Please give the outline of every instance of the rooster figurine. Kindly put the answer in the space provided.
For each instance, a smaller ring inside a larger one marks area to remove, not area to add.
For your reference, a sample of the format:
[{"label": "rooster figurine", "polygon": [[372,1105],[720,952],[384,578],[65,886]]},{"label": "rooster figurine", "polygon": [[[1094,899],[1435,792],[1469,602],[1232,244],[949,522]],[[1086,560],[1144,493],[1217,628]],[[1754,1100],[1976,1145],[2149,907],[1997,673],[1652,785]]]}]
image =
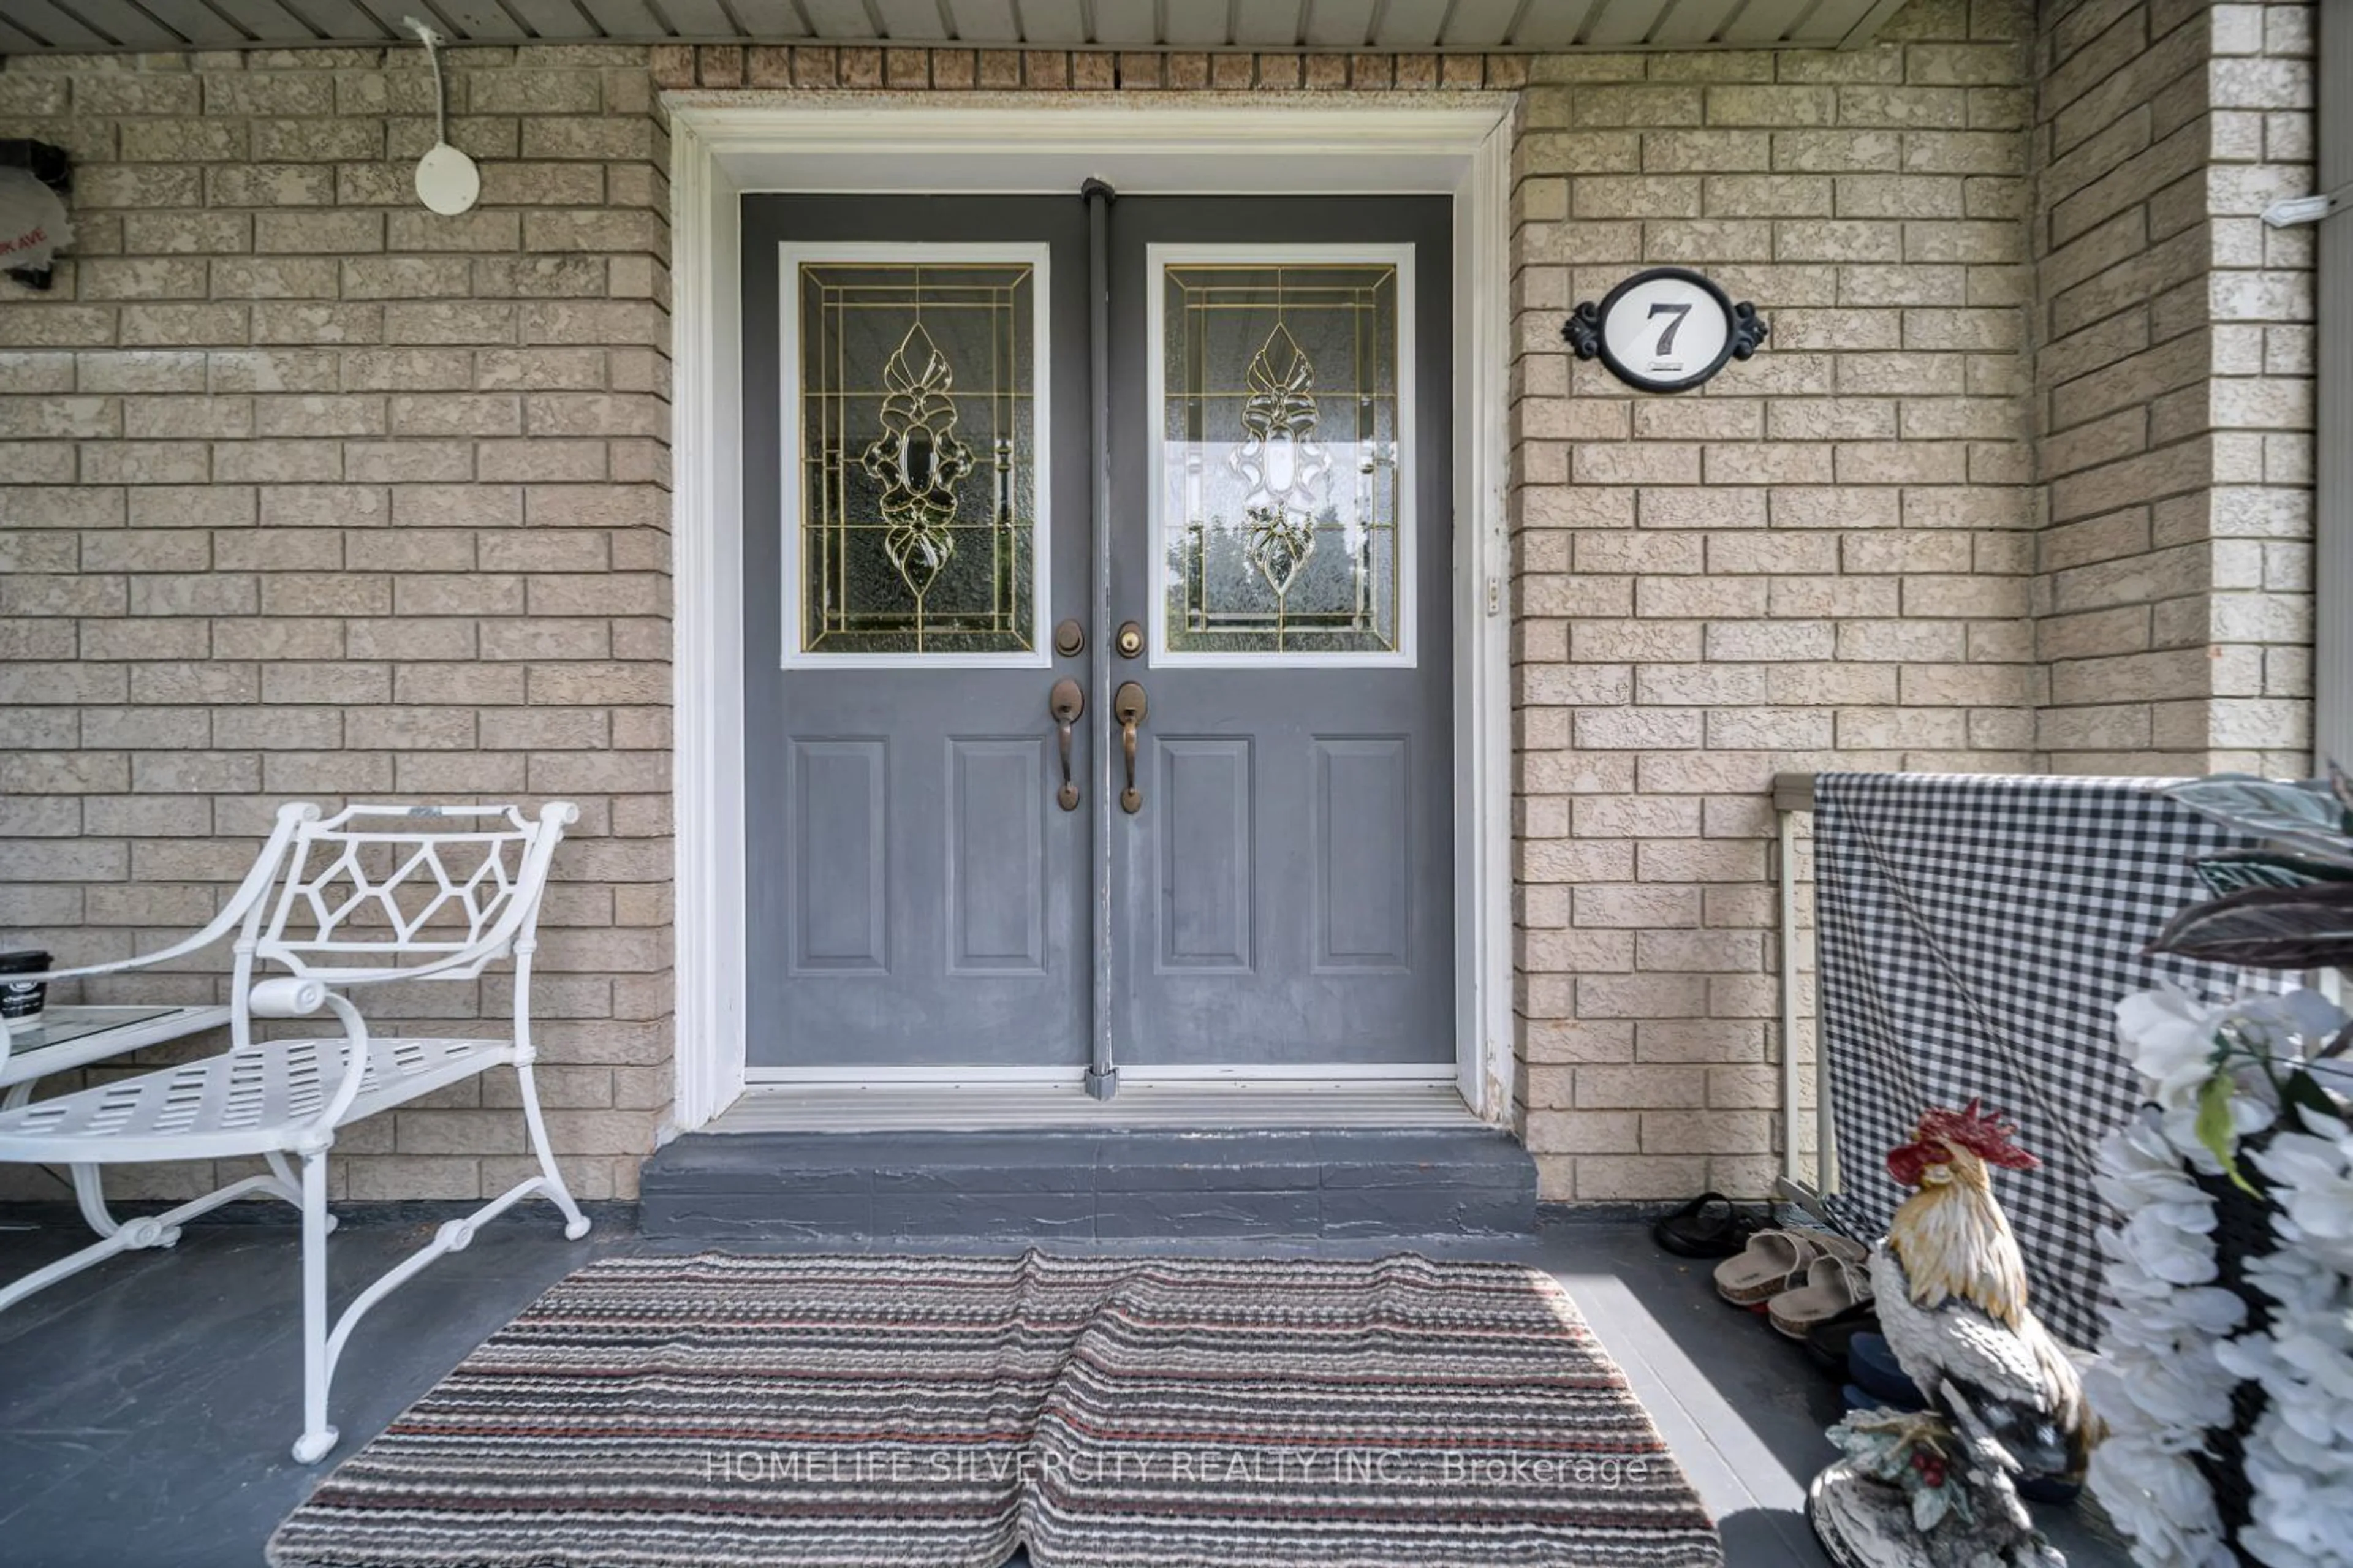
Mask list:
[{"label": "rooster figurine", "polygon": [[2052,1565],[2065,1561],[2036,1532],[2014,1487],[2018,1480],[2046,1477],[2079,1479],[2100,1433],[2069,1356],[2028,1308],[2024,1258],[1991,1189],[1990,1169],[2032,1170],[2040,1162],[2015,1143],[2015,1127],[1972,1101],[1965,1110],[1930,1109],[1918,1120],[1912,1141],[1889,1152],[1886,1168],[1910,1192],[1870,1259],[1870,1274],[1883,1332],[1902,1369],[1930,1403],[1929,1412],[1852,1415],[1831,1435],[1849,1455],[1816,1479],[1809,1510],[1831,1557],[1848,1568],[1922,1564]]}]

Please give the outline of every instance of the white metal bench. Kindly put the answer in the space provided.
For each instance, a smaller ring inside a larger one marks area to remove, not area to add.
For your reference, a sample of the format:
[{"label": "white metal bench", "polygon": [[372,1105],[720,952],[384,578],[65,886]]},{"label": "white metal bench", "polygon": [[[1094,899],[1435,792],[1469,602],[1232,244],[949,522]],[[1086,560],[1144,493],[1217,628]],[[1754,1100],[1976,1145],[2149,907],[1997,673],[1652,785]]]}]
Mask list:
[{"label": "white metal bench", "polygon": [[[9,979],[87,977],[168,962],[236,932],[229,1049],[223,1054],[0,1110],[0,1161],[67,1164],[98,1242],[0,1289],[0,1309],[123,1250],[174,1246],[185,1221],[252,1193],[278,1196],[301,1209],[304,1377],[303,1428],[292,1454],[305,1465],[320,1460],[338,1440],[326,1415],[333,1371],[354,1327],[367,1310],[439,1256],[467,1247],[476,1228],[527,1196],[543,1194],[562,1212],[568,1238],[589,1229],[552,1158],[533,1084],[529,1003],[536,921],[553,851],[577,807],[553,801],[530,818],[514,806],[438,807],[363,804],[325,817],[316,805],[287,804],[252,869],[214,921],[192,937],[143,958]],[[327,1208],[326,1158],[340,1128],[502,1064],[519,1074],[522,1110],[541,1173],[439,1229],[433,1240],[367,1286],[330,1325],[324,1241],[333,1223]],[[343,990],[396,980],[470,981],[510,955],[514,966],[512,1039],[374,1037]],[[269,1168],[158,1215],[117,1223],[106,1210],[100,1179],[105,1164],[259,1156]],[[306,1017],[326,1010],[342,1031],[323,1037],[255,1038],[252,1020]],[[5,1026],[0,1026],[0,1065],[8,1060]]]}]

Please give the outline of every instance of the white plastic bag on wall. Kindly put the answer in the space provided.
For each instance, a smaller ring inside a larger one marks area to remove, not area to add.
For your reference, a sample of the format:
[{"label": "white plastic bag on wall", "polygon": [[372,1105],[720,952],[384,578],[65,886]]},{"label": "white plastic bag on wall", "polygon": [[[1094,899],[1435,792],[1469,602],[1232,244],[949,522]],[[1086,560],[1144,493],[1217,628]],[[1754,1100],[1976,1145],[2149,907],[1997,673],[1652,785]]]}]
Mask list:
[{"label": "white plastic bag on wall", "polygon": [[50,267],[56,249],[71,242],[72,235],[68,210],[62,197],[26,169],[0,168],[0,268],[37,270]]}]

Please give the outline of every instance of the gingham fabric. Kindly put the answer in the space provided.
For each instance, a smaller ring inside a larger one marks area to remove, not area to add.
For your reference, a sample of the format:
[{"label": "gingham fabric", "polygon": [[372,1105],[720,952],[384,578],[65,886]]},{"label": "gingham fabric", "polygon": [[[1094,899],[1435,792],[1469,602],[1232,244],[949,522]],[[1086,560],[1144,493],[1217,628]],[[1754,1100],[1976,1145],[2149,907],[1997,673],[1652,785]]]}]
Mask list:
[{"label": "gingham fabric", "polygon": [[2241,980],[2235,970],[2140,953],[2170,914],[2208,896],[2188,858],[2247,842],[2163,797],[2163,780],[1828,773],[1816,778],[1815,810],[1820,1037],[1827,1055],[1841,1193],[1831,1201],[1831,1215],[1861,1238],[1877,1238],[1905,1194],[1885,1171],[1883,1154],[1907,1141],[1920,1109],[1981,1099],[2019,1123],[2021,1144],[2043,1161],[2041,1170],[1995,1173],[1995,1188],[2029,1262],[2033,1308],[2055,1334],[2083,1347],[2096,1341],[2100,1266],[2094,1231],[2114,1221],[2091,1184],[2097,1144],[2140,1100],[2137,1078],[2115,1034],[2113,1006],[2123,994],[2166,981],[2195,994],[2229,995]]}]

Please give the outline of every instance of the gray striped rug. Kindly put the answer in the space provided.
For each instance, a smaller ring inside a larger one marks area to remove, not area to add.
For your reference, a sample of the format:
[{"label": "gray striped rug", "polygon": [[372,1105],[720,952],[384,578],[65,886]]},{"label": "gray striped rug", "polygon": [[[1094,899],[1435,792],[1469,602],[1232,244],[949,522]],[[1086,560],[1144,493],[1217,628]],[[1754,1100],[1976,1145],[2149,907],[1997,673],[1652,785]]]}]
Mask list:
[{"label": "gray striped rug", "polygon": [[601,1261],[560,1282],[328,1479],[272,1537],[268,1558],[278,1568],[694,1568],[788,1564],[850,1568],[993,1568],[1026,1543],[1035,1568],[1681,1568],[1723,1562],[1715,1529],[1637,1400],[1550,1277],[1515,1266],[1394,1256],[1373,1261],[1072,1258],[1024,1257],[644,1257]]}]

